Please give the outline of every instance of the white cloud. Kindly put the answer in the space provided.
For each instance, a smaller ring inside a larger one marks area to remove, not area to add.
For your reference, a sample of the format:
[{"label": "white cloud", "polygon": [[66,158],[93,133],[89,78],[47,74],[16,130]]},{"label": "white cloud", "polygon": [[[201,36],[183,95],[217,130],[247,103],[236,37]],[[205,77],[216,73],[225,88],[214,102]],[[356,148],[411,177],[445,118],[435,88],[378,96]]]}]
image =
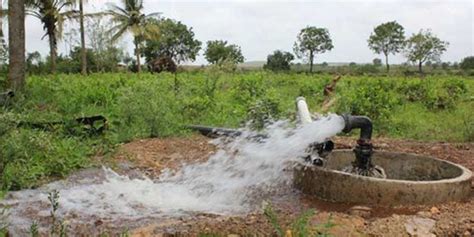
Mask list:
[{"label": "white cloud", "polygon": [[[316,61],[339,62],[370,62],[374,57],[382,57],[374,54],[367,48],[367,39],[374,27],[379,24],[388,21],[395,20],[405,27],[407,35],[414,33],[421,29],[429,28],[442,39],[451,42],[448,50],[441,59],[445,61],[458,61],[466,56],[474,54],[474,42],[473,9],[474,1],[467,0],[433,1],[420,0],[416,1],[405,0],[391,1],[238,1],[178,1],[144,0],[146,12],[162,12],[163,16],[179,20],[193,28],[197,38],[205,44],[206,40],[223,39],[241,46],[243,53],[247,60],[264,60],[268,54],[277,49],[286,50],[292,52],[292,47],[299,30],[308,25],[328,28],[334,42],[334,49],[330,52],[317,56]],[[46,37],[42,42],[40,39],[44,33],[39,20],[28,18],[27,23],[27,51],[39,50],[45,56],[48,52],[48,42]],[[104,0],[90,0],[87,11],[97,11],[105,9],[107,2],[120,2],[116,0],[110,1]],[[402,55],[397,55],[390,60],[397,63],[406,61]],[[133,52],[133,44],[125,38],[126,47],[129,52]],[[206,63],[201,54],[196,63],[201,64]],[[60,51],[64,51],[64,46],[59,45]]]}]

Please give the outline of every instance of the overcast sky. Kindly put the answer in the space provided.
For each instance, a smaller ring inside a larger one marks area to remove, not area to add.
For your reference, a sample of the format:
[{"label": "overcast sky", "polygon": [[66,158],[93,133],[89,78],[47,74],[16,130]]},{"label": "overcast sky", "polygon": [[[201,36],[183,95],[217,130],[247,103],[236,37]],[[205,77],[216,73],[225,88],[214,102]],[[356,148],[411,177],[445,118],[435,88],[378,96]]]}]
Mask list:
[{"label": "overcast sky", "polygon": [[[447,51],[442,57],[442,61],[459,61],[464,57],[474,54],[474,21],[473,16],[474,0],[440,0],[436,1],[420,0],[387,0],[372,1],[366,0],[306,1],[179,1],[144,0],[146,13],[161,12],[163,17],[176,19],[193,28],[196,38],[204,43],[209,40],[222,39],[241,46],[243,54],[247,61],[257,61],[266,60],[266,56],[273,51],[278,49],[292,52],[292,46],[300,29],[309,26],[323,27],[328,29],[333,41],[334,49],[329,52],[316,56],[316,62],[371,62],[374,57],[383,58],[369,50],[367,46],[367,39],[375,26],[381,23],[395,20],[403,26],[408,36],[422,29],[429,29],[440,38],[450,43]],[[28,17],[27,22],[27,51],[39,51],[44,55],[48,55],[48,47],[47,38],[40,40],[44,32],[41,24],[36,18]],[[98,11],[106,9],[108,3],[119,3],[121,0],[89,0],[87,11]],[[134,52],[131,38],[124,38],[120,44],[130,53]],[[405,62],[403,55],[391,56],[391,61],[395,63]],[[194,64],[206,64],[201,51],[199,56]],[[59,46],[60,52],[65,53],[65,46],[62,42]]]}]

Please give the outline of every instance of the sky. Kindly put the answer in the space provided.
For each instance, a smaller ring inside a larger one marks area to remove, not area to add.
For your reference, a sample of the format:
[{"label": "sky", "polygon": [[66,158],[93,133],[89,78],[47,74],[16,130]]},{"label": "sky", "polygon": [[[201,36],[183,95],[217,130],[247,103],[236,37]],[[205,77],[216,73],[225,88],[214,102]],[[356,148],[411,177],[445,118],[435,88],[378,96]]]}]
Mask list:
[{"label": "sky", "polygon": [[[224,0],[218,1],[144,0],[145,13],[162,12],[162,17],[176,19],[192,28],[197,39],[204,43],[209,40],[221,39],[240,46],[246,61],[262,61],[275,50],[282,50],[291,52],[298,33],[303,27],[312,26],[327,28],[333,41],[334,50],[316,56],[316,63],[327,62],[346,62],[369,63],[375,58],[384,58],[372,52],[367,46],[367,40],[376,25],[395,20],[403,26],[407,37],[421,29],[431,29],[433,33],[441,39],[449,42],[448,51],[441,57],[442,61],[458,62],[463,58],[474,54],[474,0],[440,0],[436,1],[420,0],[338,0],[290,1],[268,1],[258,0],[250,1]],[[49,51],[47,38],[41,39],[44,33],[40,20],[28,16],[26,25],[27,45],[27,52],[38,51],[43,55],[47,55]],[[107,3],[120,3],[120,0],[89,0],[86,9],[89,13],[107,9]],[[125,37],[118,44],[131,54],[134,52],[131,37]],[[401,53],[388,58],[393,63],[407,62]],[[202,50],[195,62],[188,62],[184,64],[206,64]],[[59,44],[59,52],[64,53],[68,50],[64,41]],[[77,26],[71,24],[70,28]]]}]

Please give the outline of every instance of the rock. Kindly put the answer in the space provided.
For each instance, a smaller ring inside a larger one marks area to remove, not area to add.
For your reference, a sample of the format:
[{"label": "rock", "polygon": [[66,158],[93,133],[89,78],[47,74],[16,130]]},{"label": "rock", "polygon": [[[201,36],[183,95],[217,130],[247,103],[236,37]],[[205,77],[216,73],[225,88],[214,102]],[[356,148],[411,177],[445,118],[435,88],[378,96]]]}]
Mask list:
[{"label": "rock", "polygon": [[425,237],[435,237],[435,235],[431,232],[436,222],[436,221],[432,219],[419,217],[415,216],[415,217],[408,219],[406,223],[405,224],[405,228],[407,232],[410,236]]},{"label": "rock", "polygon": [[440,212],[440,211],[437,207],[433,206],[430,210],[431,213],[435,215],[435,214],[439,214]]},{"label": "rock", "polygon": [[240,235],[236,234],[231,234],[227,235],[227,237],[240,237]]},{"label": "rock", "polygon": [[432,217],[432,213],[427,211],[419,211],[417,214],[417,216],[426,218],[430,218]]},{"label": "rock", "polygon": [[352,215],[356,215],[365,218],[367,218],[371,216],[372,210],[370,207],[364,206],[354,206],[349,209],[349,213]]},{"label": "rock", "polygon": [[471,235],[470,231],[468,231],[466,230],[463,234],[464,237],[471,237]]}]

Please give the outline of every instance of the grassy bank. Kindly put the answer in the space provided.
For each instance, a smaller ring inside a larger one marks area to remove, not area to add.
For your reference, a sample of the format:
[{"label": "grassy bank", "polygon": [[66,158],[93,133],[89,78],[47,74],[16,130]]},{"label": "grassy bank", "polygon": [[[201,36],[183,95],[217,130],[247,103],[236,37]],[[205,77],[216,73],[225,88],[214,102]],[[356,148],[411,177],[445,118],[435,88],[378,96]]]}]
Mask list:
[{"label": "grassy bank", "polygon": [[[255,121],[253,126],[259,127],[270,118],[292,118],[294,114],[294,98],[305,95],[312,111],[319,111],[323,100],[323,87],[333,78],[324,75],[278,74],[255,72],[231,74],[211,71],[207,73],[181,73],[176,77],[172,74],[143,74],[139,76],[134,74],[95,74],[85,77],[78,75],[32,76],[28,80],[26,89],[15,98],[14,102],[0,109],[0,184],[2,190],[32,187],[51,178],[63,177],[71,171],[91,164],[90,157],[96,154],[107,154],[118,144],[138,138],[174,136],[187,134],[183,124],[199,124],[237,128],[249,120]],[[369,116],[375,121],[375,135],[421,140],[474,141],[474,79],[453,76],[438,76],[421,79],[398,77],[361,77],[345,77],[338,83],[336,92],[337,102],[330,108],[332,112],[359,114]],[[26,126],[18,126],[20,122],[70,121],[74,118],[101,114],[108,119],[108,131],[101,136],[87,133],[73,124],[55,125],[46,129],[36,129]]]}]

